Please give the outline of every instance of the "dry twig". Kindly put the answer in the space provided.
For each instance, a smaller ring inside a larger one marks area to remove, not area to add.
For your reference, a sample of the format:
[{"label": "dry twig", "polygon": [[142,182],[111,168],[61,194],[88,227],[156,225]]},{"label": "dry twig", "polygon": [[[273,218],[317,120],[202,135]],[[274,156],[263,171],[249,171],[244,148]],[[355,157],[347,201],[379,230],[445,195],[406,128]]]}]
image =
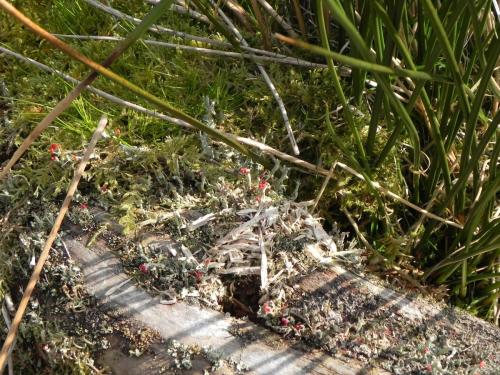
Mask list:
[{"label": "dry twig", "polygon": [[294,30],[291,25],[290,25],[285,21],[283,17],[278,14],[271,5],[264,0],[257,0],[266,11],[273,17],[288,34],[289,35],[294,38],[298,38],[299,36]]},{"label": "dry twig", "polygon": [[[223,47],[232,48],[230,43],[213,39],[198,36],[174,30],[157,25],[154,25],[148,29],[153,32],[175,36],[188,40],[196,41],[212,45]],[[140,19],[131,16],[113,8],[105,5],[95,0],[84,0],[90,5],[95,7],[119,19],[122,19],[134,23],[141,23]],[[272,52],[241,45],[241,49],[246,51],[274,57],[283,57],[285,56]]]},{"label": "dry twig", "polygon": [[324,180],[319,192],[314,202],[311,212],[315,210],[327,186],[332,176],[336,166],[336,162],[334,162],[331,167],[329,173]]},{"label": "dry twig", "polygon": [[[258,68],[267,85],[272,93],[277,103],[284,121],[285,125],[292,148],[295,155],[299,155],[300,153],[294,134],[289,121],[287,112],[283,102],[281,98],[269,76],[263,66],[257,62],[256,63]],[[213,0],[210,0],[211,4],[216,8],[219,14],[239,41],[242,46],[248,47],[248,44],[239,31],[232,22],[219,7],[215,4]]]},{"label": "dry twig", "polygon": [[[5,301],[2,305],[2,313],[4,321],[8,330],[11,326],[11,322],[8,310],[6,306]],[[8,374],[10,375],[14,375],[13,365],[12,356],[12,352],[15,346],[15,340],[9,351],[7,363],[8,367]]]},{"label": "dry twig", "polygon": [[194,10],[184,6],[176,4],[173,4],[170,9],[180,14],[187,15],[194,19],[205,23],[209,23],[210,22],[208,18],[204,15]]},{"label": "dry twig", "polygon": [[[272,62],[306,67],[311,68],[317,68],[324,69],[328,67],[323,64],[315,63],[305,60],[290,56],[279,55],[283,57],[267,56],[263,56],[252,54],[242,53],[205,48],[153,40],[141,40],[146,44],[175,49],[196,52],[203,54],[222,56],[232,58],[244,58],[254,60],[261,62]],[[68,35],[64,34],[52,34],[58,37],[64,39],[92,40],[115,41],[120,41],[124,39],[123,37],[107,36]]]},{"label": "dry twig", "polygon": [[107,124],[107,119],[104,115],[100,120],[94,133],[75,172],[60,210],[56,218],[51,231],[45,243],[23,295],[0,353],[0,374],[3,371],[11,348],[17,335],[18,329],[32,294],[37,283],[44,265],[49,256],[50,250],[57,235],[64,218],[68,210],[81,177],[83,174],[91,155]]}]

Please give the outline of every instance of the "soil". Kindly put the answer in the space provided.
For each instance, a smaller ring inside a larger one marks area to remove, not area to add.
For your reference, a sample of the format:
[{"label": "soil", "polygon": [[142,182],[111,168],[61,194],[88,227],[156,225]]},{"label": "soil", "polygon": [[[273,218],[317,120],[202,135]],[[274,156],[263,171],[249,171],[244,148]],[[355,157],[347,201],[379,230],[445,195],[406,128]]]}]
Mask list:
[{"label": "soil", "polygon": [[220,302],[222,307],[222,311],[229,314],[234,317],[239,318],[247,317],[252,321],[257,323],[263,320],[258,318],[257,312],[259,309],[259,300],[260,296],[256,287],[256,285],[260,285],[260,279],[257,277],[249,277],[236,280],[229,280],[231,292],[232,295],[224,297]]}]

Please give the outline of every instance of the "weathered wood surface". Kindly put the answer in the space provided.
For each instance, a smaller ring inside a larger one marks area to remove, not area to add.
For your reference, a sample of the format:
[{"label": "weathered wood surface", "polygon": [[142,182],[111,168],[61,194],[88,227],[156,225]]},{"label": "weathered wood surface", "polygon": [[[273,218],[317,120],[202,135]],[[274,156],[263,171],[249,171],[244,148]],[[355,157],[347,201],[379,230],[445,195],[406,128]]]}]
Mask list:
[{"label": "weathered wood surface", "polygon": [[[182,302],[178,302],[172,305],[161,305],[159,299],[154,298],[137,286],[121,270],[120,261],[100,241],[89,249],[84,246],[85,241],[68,235],[64,240],[71,255],[82,269],[87,290],[107,307],[112,308],[115,312],[129,316],[149,327],[156,329],[163,338],[176,340],[188,345],[194,344],[212,348],[223,353],[226,357],[242,363],[256,374],[333,374],[352,375],[364,372],[362,364],[355,360],[344,361],[322,353],[306,353],[292,348],[278,336],[250,322],[236,320],[217,312],[188,305]],[[243,330],[256,340],[246,340],[231,334],[235,330]],[[385,371],[370,370],[375,374],[385,374]]]},{"label": "weathered wood surface", "polygon": [[[481,361],[487,361],[487,369],[476,373],[487,374],[500,366],[500,328],[443,304],[420,297],[413,298],[390,289],[372,279],[361,277],[352,273],[339,265],[333,265],[327,270],[316,272],[303,278],[299,283],[298,293],[303,295],[290,302],[292,308],[309,307],[330,301],[334,309],[342,305],[336,316],[332,355],[319,351],[307,353],[292,347],[277,335],[251,322],[234,319],[212,310],[200,308],[181,302],[171,305],[164,305],[140,288],[122,272],[120,261],[107,247],[105,243],[99,241],[89,249],[84,246],[85,241],[74,234],[66,236],[65,241],[74,260],[81,266],[88,291],[106,306],[121,314],[132,317],[143,324],[158,331],[163,338],[176,340],[188,345],[196,344],[205,347],[211,347],[237,362],[241,362],[257,374],[359,374],[363,373],[380,374],[388,373],[384,368],[396,374],[419,373],[425,365],[439,357],[444,366],[455,366],[450,373],[469,373],[471,369],[480,368]],[[429,344],[438,357],[423,354],[422,349]],[[368,350],[358,351],[360,337]],[[455,363],[443,363],[443,357],[447,359]],[[470,350],[480,343],[478,350]]]}]

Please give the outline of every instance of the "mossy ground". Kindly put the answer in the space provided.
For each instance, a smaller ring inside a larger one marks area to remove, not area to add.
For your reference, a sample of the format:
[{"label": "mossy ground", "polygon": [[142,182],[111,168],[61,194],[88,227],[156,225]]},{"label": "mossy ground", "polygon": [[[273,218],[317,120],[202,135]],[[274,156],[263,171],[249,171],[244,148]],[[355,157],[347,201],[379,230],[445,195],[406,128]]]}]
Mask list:
[{"label": "mossy ground", "polygon": [[[100,142],[86,175],[81,182],[73,206],[94,205],[108,210],[117,221],[130,231],[151,212],[189,207],[190,202],[183,199],[183,191],[237,178],[240,166],[251,166],[250,162],[226,149],[221,151],[230,155],[221,162],[206,161],[198,134],[187,133],[174,125],[120,107],[85,91],[35,142],[0,187],[0,209],[2,224],[0,236],[0,295],[10,292],[17,301],[31,271],[29,265],[43,244],[73,173],[73,168],[103,113],[109,117],[108,136]],[[216,124],[223,131],[254,137],[286,152],[291,151],[278,107],[253,63],[149,46],[139,41],[111,66],[114,71],[200,120],[206,113],[205,97],[215,102]],[[60,242],[45,269],[34,299],[39,304],[24,322],[15,351],[16,364],[21,363],[23,374],[56,371],[60,373],[92,373],[92,354],[98,346],[71,341],[80,333],[72,333],[52,319],[54,306],[63,304],[71,317],[93,302],[81,291],[79,271],[61,254],[64,246]],[[284,65],[268,65],[268,70],[285,104],[293,127],[297,132],[302,158],[328,167],[338,157],[324,122],[325,103],[335,109],[337,104],[327,72]],[[72,87],[64,81],[5,55],[0,55],[0,80],[8,90],[8,97],[0,98],[0,111],[8,117],[9,125],[0,127],[0,163],[6,161],[29,132]],[[126,35],[132,26],[91,7],[81,0],[29,1],[17,4],[22,11],[48,30],[55,33],[85,35]],[[0,45],[25,55],[81,80],[89,71],[37,38],[4,13],[0,13]],[[342,189],[325,193],[322,214],[334,221],[340,213],[331,209],[345,204],[365,220],[378,222],[376,205],[367,188],[340,173],[333,176]],[[168,11],[159,23],[180,31],[221,39],[214,29]],[[70,44],[96,61],[103,61],[115,45],[111,42],[68,40]],[[300,199],[314,198],[323,179],[292,170],[289,181],[301,180]],[[93,86],[148,107],[147,103],[105,79],[99,78]],[[390,164],[377,177],[398,193],[405,181],[396,172],[397,166]],[[149,8],[146,2],[109,1],[117,9],[138,17],[143,16]],[[332,121],[341,142],[351,149],[353,141],[343,121],[332,111]],[[33,342],[67,349],[64,355],[51,357],[29,349]],[[361,112],[356,120],[361,130],[366,129],[367,121]],[[50,144],[58,144],[57,160],[51,160]],[[178,38],[151,35],[155,38],[181,42]],[[295,184],[287,181],[284,192],[293,190]],[[377,139],[383,146],[384,138]]]}]

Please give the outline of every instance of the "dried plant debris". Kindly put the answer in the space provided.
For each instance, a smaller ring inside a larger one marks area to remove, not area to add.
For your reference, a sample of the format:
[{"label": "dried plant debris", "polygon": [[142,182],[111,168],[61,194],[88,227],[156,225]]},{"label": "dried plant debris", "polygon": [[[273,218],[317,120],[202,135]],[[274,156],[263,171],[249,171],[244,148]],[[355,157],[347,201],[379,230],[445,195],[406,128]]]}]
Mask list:
[{"label": "dried plant debris", "polygon": [[[260,303],[283,294],[283,288],[287,288],[288,281],[306,274],[312,270],[332,263],[334,259],[356,260],[361,250],[355,248],[355,243],[348,245],[348,250],[343,249],[345,236],[338,233],[334,237],[327,235],[317,220],[308,213],[306,204],[299,204],[291,201],[267,199],[249,206],[241,190],[236,187],[225,198],[233,201],[232,209],[223,208],[217,213],[207,212],[203,205],[197,211],[195,207],[172,215],[167,222],[153,225],[148,232],[139,233],[132,239],[125,241],[117,248],[127,271],[136,277],[143,286],[156,293],[175,293],[177,298],[203,304],[218,310],[222,308],[220,302],[227,297],[234,297],[229,286],[237,284],[246,278],[266,276],[265,286],[259,281],[252,289],[252,294],[259,297]],[[228,186],[221,187],[219,198]],[[212,199],[211,194],[206,194],[204,199]],[[237,196],[239,189],[242,196]]]},{"label": "dried plant debris", "polygon": [[248,370],[242,363],[234,361],[230,359],[224,359],[222,354],[212,348],[204,348],[193,345],[185,345],[175,340],[168,340],[166,344],[167,348],[167,352],[174,360],[174,368],[179,370],[186,369],[188,370],[193,368],[193,362],[201,358],[208,362],[209,366],[203,370],[203,374],[238,374],[247,372]]},{"label": "dried plant debris", "polygon": [[[453,328],[452,312],[443,311],[442,322],[417,322],[407,319],[377,295],[360,289],[339,277],[325,287],[318,288],[322,281],[313,277],[329,270],[329,265],[340,261],[348,264],[349,269],[362,273],[363,254],[354,241],[347,241],[345,233],[339,233],[334,226],[332,233],[326,233],[319,220],[308,212],[308,203],[295,203],[269,190],[247,189],[247,176],[231,183],[227,180],[221,180],[211,186],[210,190],[191,198],[197,205],[177,211],[168,216],[160,213],[154,221],[148,222],[135,236],[125,240],[117,248],[126,270],[146,288],[173,303],[178,299],[224,311],[238,317],[247,317],[270,328],[288,338],[312,348],[320,348],[333,355],[355,358],[369,365],[383,368],[397,374],[433,373],[438,374],[489,374],[500,365],[498,356],[499,342],[498,331],[488,332],[479,350],[474,350],[466,333]],[[179,353],[179,367],[184,364]]]}]

